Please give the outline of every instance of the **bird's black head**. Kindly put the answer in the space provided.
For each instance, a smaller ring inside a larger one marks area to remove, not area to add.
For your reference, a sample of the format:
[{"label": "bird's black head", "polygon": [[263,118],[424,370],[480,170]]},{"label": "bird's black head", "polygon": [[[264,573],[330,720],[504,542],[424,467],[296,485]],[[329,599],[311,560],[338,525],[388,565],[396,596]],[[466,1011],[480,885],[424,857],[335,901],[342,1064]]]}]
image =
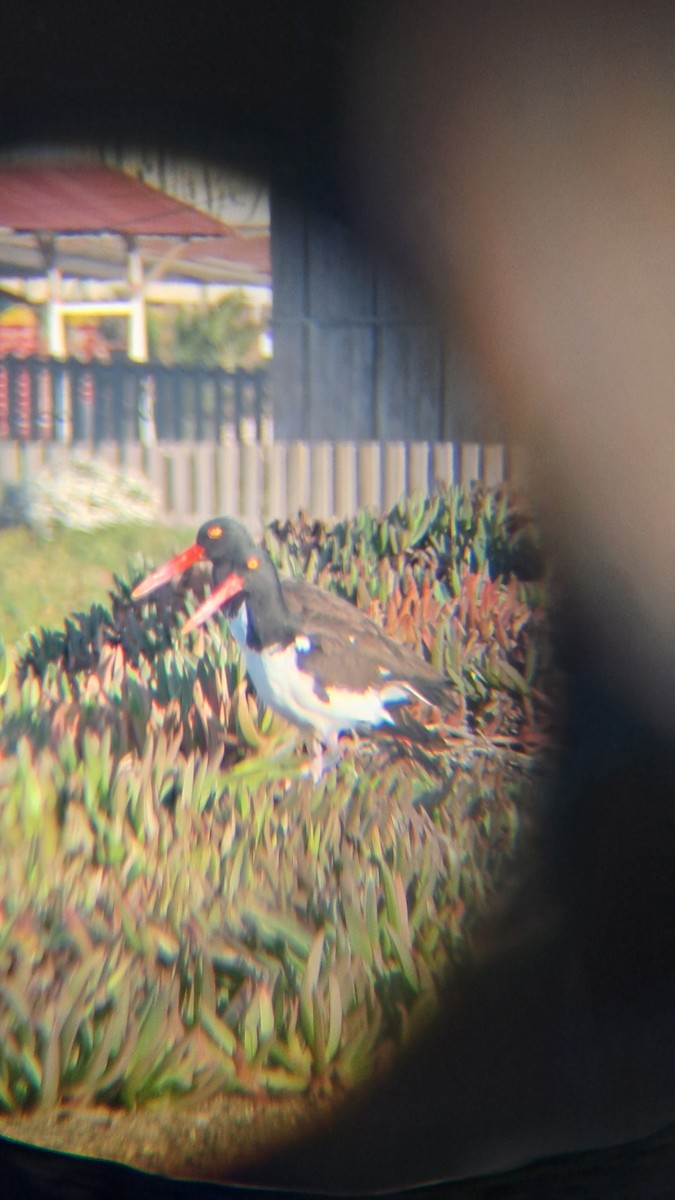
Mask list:
[{"label": "bird's black head", "polygon": [[261,640],[269,632],[270,637],[291,636],[288,630],[288,615],[277,573],[266,550],[257,545],[245,527],[230,518],[217,518],[207,522],[199,529],[195,545],[200,549],[202,558],[211,561],[213,568],[213,590],[210,596],[193,614],[184,628],[187,633],[200,624],[219,608],[229,615],[236,611],[244,600],[247,602],[252,636]]},{"label": "bird's black head", "polygon": [[291,636],[289,619],[277,573],[267,552],[257,545],[246,528],[229,517],[211,519],[202,525],[193,544],[157,569],[133,589],[132,598],[141,600],[197,562],[211,561],[213,572],[213,589],[211,595],[192,615],[184,627],[184,633],[194,629],[220,608],[230,615],[246,600],[250,614],[254,636],[281,639]]},{"label": "bird's black head", "polygon": [[248,591],[249,583],[255,587],[256,581],[275,575],[274,567],[266,551],[257,545],[246,528],[232,518],[224,517],[208,521],[198,531],[196,542],[202,549],[204,557],[213,564],[213,576],[214,584],[218,584],[234,573],[242,580],[242,591]]},{"label": "bird's black head", "polygon": [[246,567],[247,561],[260,553],[248,530],[238,522],[227,516],[206,521],[197,532],[196,542],[201,548],[205,558],[220,568],[229,567],[233,570],[241,571]]}]

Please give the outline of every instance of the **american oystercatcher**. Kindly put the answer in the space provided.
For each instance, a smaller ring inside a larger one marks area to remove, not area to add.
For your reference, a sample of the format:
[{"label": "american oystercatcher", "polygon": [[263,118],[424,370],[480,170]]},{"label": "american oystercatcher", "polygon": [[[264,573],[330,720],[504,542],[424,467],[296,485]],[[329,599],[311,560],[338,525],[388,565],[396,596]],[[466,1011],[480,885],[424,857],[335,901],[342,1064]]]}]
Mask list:
[{"label": "american oystercatcher", "polygon": [[[339,734],[378,728],[403,734],[409,741],[416,724],[407,722],[403,731],[397,724],[398,709],[417,700],[446,709],[451,701],[451,683],[417,655],[389,638],[370,618],[346,600],[297,578],[281,581],[267,552],[256,544],[246,529],[231,518],[218,518],[203,524],[193,545],[151,573],[131,593],[133,600],[144,598],[199,560],[213,563],[213,591],[182,627],[185,635],[221,608],[244,658],[246,670],[261,701],[296,725],[311,732],[337,758]],[[320,748],[311,763],[315,780],[322,773],[323,760]]]}]

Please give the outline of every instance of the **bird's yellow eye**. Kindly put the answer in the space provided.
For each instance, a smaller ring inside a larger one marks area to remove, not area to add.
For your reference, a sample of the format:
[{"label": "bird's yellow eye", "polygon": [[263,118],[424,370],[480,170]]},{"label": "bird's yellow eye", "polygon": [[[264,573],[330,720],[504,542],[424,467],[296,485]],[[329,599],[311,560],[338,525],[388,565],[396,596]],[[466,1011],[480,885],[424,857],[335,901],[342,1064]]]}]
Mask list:
[{"label": "bird's yellow eye", "polygon": [[213,526],[208,527],[206,531],[207,536],[211,539],[215,539],[222,536],[222,530],[220,526],[216,525],[211,525]]},{"label": "bird's yellow eye", "polygon": [[247,559],[246,564],[247,568],[251,570],[256,570],[259,566],[259,560],[256,556],[252,556]]}]

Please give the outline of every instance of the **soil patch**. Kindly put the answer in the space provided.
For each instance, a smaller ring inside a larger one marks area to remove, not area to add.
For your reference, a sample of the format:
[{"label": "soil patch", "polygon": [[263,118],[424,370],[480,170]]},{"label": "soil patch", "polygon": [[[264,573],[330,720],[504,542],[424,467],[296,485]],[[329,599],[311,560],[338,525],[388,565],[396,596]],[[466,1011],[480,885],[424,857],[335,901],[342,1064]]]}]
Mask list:
[{"label": "soil patch", "polygon": [[154,1174],[177,1178],[223,1182],[233,1178],[236,1171],[303,1137],[324,1124],[335,1110],[335,1101],[314,1095],[279,1099],[242,1096],[222,1096],[200,1105],[186,1101],[164,1100],[137,1110],[113,1110],[103,1106],[92,1108],[59,1106],[49,1110],[0,1118],[0,1136],[53,1151],[118,1162]]}]

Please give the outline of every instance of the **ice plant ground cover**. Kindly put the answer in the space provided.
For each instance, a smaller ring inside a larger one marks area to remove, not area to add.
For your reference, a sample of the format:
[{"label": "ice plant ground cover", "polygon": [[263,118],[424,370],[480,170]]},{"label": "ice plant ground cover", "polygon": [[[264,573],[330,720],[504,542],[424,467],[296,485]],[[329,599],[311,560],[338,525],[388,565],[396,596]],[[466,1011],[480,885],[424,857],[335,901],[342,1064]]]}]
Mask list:
[{"label": "ice plant ground cover", "polygon": [[560,678],[551,653],[548,593],[536,531],[524,508],[504,491],[454,489],[442,495],[403,502],[382,520],[365,513],[332,528],[302,520],[267,530],[267,546],[283,572],[302,575],[346,596],[450,676],[459,700],[449,717],[435,716],[439,747],[422,751],[384,739],[347,741],[343,760],[314,787],[306,775],[307,757],[296,731],[255,702],[223,622],[181,640],[180,625],[208,588],[208,572],[201,568],[141,608],[129,599],[134,580],[117,580],[108,603],[71,616],[63,627],[24,638],[15,661],[0,663],[0,1105],[7,1113],[64,1103],[136,1106],[162,1095],[301,1094],[317,1088],[336,1097],[378,1072],[429,1018],[457,969],[469,967],[486,924],[504,911],[527,853],[553,745]]}]

